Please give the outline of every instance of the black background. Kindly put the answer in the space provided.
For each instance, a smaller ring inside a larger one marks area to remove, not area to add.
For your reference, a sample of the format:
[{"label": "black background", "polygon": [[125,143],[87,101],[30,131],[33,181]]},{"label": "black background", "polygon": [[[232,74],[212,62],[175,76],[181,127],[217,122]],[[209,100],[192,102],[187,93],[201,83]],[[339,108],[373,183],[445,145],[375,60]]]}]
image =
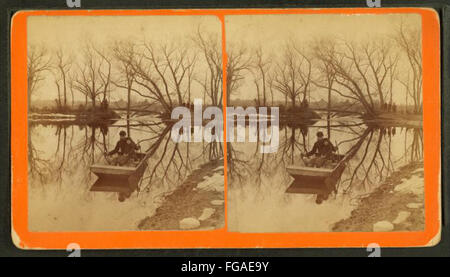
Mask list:
[{"label": "black background", "polygon": [[[0,63],[0,115],[1,119],[0,130],[0,237],[0,256],[31,257],[67,257],[69,253],[64,250],[21,250],[16,248],[11,241],[11,196],[10,131],[10,22],[11,18],[16,11],[26,9],[69,9],[66,4],[66,0],[1,0],[0,43],[1,52]],[[450,257],[450,244],[449,233],[450,221],[448,181],[450,177],[448,172],[449,146],[446,141],[450,136],[450,124],[445,122],[450,114],[449,104],[450,98],[450,0],[430,1],[409,1],[401,0],[393,1],[381,0],[382,7],[426,7],[433,8],[439,13],[441,20],[441,48],[442,80],[441,85],[442,119],[442,191],[443,221],[441,242],[436,247],[420,248],[381,248],[381,257],[395,256],[412,257],[433,256]],[[171,263],[167,260],[151,259],[153,265],[164,266],[176,271],[180,270],[175,266],[187,261],[187,257],[192,258],[197,257],[197,262],[205,262],[214,257],[257,257],[250,260],[267,261],[267,257],[367,257],[369,253],[365,248],[354,248],[352,249],[215,249],[169,250],[82,250],[80,255],[84,257],[95,256],[168,257],[178,257]],[[211,0],[184,1],[180,0],[142,0],[81,0],[81,9],[146,9],[207,8],[265,8],[366,7],[366,0],[340,1],[336,0],[324,1],[313,0],[305,1],[269,1],[229,0],[225,1]],[[270,259],[273,264],[287,263],[293,266],[299,259]],[[321,264],[313,264],[319,270]],[[221,259],[214,259],[214,262],[219,263]],[[232,261],[237,259],[227,258]]]}]

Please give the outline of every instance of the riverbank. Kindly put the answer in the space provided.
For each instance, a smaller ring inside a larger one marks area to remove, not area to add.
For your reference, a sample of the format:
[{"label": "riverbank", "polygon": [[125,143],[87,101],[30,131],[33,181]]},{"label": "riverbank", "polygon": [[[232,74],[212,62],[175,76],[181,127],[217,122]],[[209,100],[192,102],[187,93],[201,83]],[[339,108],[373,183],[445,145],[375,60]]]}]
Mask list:
[{"label": "riverbank", "polygon": [[393,113],[384,113],[376,115],[376,118],[370,118],[364,119],[365,123],[370,126],[383,127],[394,127],[398,126],[416,128],[421,128],[423,123],[423,119],[422,114],[415,114]]},{"label": "riverbank", "polygon": [[161,206],[157,208],[154,214],[141,220],[138,224],[139,230],[173,230],[188,229],[205,230],[222,228],[224,225],[224,195],[223,160],[219,160],[210,162],[193,171],[186,180],[171,193],[165,197]]},{"label": "riverbank", "polygon": [[303,120],[308,120],[321,119],[321,116],[316,112],[312,110],[307,108],[307,109],[284,110],[280,110],[280,121],[290,121],[297,122]]},{"label": "riverbank", "polygon": [[415,162],[402,167],[391,174],[380,187],[366,197],[360,199],[357,208],[351,212],[351,216],[334,224],[332,230],[338,232],[362,232],[385,231],[419,231],[424,230],[424,179],[423,162]]},{"label": "riverbank", "polygon": [[63,112],[51,112],[47,113],[39,112],[30,113],[28,117],[31,122],[42,123],[59,122],[75,124],[101,124],[106,121],[119,119],[121,117],[115,111],[108,109],[109,110],[97,109],[91,109],[87,110],[70,110]]}]

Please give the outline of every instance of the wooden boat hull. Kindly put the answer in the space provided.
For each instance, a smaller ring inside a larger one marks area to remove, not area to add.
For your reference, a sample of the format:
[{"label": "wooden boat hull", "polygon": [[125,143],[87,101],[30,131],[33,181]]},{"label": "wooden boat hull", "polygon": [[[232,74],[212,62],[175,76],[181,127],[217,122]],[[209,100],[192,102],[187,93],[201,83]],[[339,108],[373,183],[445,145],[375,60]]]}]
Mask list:
[{"label": "wooden boat hull", "polygon": [[312,194],[325,194],[330,192],[335,189],[336,185],[340,178],[345,168],[345,162],[339,162],[333,169],[321,168],[306,167],[296,166],[287,166],[286,169],[289,174],[293,177],[293,180],[287,189],[285,193]]},{"label": "wooden boat hull", "polygon": [[115,166],[99,164],[95,164],[91,166],[91,172],[92,172],[98,176],[106,175],[115,176],[120,176],[125,175],[123,176],[131,175],[136,171],[136,167],[127,167]]},{"label": "wooden boat hull", "polygon": [[369,127],[360,138],[358,142],[344,155],[337,154],[330,156],[332,160],[337,163],[331,171],[322,168],[322,169],[308,167],[288,166],[287,169],[288,173],[292,176],[294,180],[290,185],[286,192],[297,193],[308,193],[312,191],[310,186],[321,187],[325,187],[326,189],[330,189],[336,190],[336,186],[342,175],[347,163],[357,152],[365,140],[370,131]]},{"label": "wooden boat hull", "polygon": [[292,176],[302,176],[309,177],[307,176],[322,177],[326,177],[330,175],[333,171],[333,169],[319,168],[308,167],[296,166],[292,166],[292,165],[286,167],[287,172]]},{"label": "wooden boat hull", "polygon": [[[98,178],[89,191],[116,192],[121,193],[130,194],[136,190],[148,164],[146,160],[142,160],[136,167],[126,166],[125,167],[119,166],[115,166],[99,164],[95,164],[91,166],[91,172],[95,174]],[[146,155],[139,154],[141,159]]]}]

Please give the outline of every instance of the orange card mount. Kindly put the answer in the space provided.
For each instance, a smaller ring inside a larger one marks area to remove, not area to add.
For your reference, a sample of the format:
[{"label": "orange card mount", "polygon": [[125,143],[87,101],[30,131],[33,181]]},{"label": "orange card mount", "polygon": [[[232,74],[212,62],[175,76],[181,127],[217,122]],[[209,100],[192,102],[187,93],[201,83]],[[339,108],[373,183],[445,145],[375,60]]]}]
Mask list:
[{"label": "orange card mount", "polygon": [[441,143],[440,136],[440,20],[435,10],[418,8],[350,9],[146,10],[89,10],[25,11],[16,13],[12,19],[11,44],[11,98],[12,240],[17,247],[24,249],[65,249],[71,245],[86,249],[161,248],[250,248],[365,247],[374,243],[382,247],[408,247],[431,246],[439,243],[441,221],[440,206]]}]

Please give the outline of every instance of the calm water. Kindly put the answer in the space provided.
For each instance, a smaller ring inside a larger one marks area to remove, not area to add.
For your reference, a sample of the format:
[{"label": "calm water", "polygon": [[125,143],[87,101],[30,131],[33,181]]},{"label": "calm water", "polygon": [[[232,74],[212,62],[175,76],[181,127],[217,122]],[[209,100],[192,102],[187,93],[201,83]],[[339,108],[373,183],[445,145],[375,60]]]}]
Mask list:
[{"label": "calm water", "polygon": [[[396,169],[413,161],[421,161],[423,157],[422,138],[422,128],[369,128],[361,120],[352,118],[340,118],[329,121],[321,120],[311,124],[297,127],[283,126],[280,130],[280,145],[277,153],[261,155],[257,144],[239,143],[229,143],[229,161],[228,226],[231,231],[252,232],[305,232],[330,231],[334,223],[349,216],[351,211],[355,208],[359,198],[374,190]],[[302,165],[301,153],[311,150],[319,130],[329,137],[333,144],[338,145],[339,153],[344,155],[351,147],[359,146],[355,156],[350,160],[335,189],[337,193],[332,193],[327,200],[320,204],[316,204],[316,195],[284,193],[294,179],[286,172],[286,164]]]},{"label": "calm water", "polygon": [[[62,123],[45,125],[36,123],[30,123],[29,159],[29,225],[31,231],[92,230],[135,230],[138,222],[146,216],[150,216],[161,203],[163,196],[168,194],[184,181],[192,170],[209,161],[222,157],[221,147],[217,144],[199,143],[191,144],[183,143],[175,144],[170,138],[171,127],[156,118],[146,117],[133,117],[131,121],[121,120],[108,125],[96,127],[70,125]],[[111,151],[115,146],[121,130],[128,130],[133,140],[140,143],[143,151],[156,144],[157,150],[148,160],[148,166],[141,181],[139,194],[135,192],[124,202],[117,201],[117,193],[109,192],[89,192],[90,188],[97,178],[89,169],[93,163],[105,163],[104,151]]]},{"label": "calm water", "polygon": [[[137,223],[142,219],[153,214],[165,196],[182,183],[192,170],[209,161],[224,157],[221,143],[173,143],[170,137],[171,126],[149,116],[134,117],[130,120],[120,120],[108,125],[95,127],[71,125],[62,122],[49,124],[30,123],[29,160],[29,227],[33,231],[137,230]],[[323,120],[301,126],[280,126],[280,145],[277,153],[261,154],[258,143],[228,143],[228,225],[230,230],[245,232],[286,232],[329,231],[334,223],[349,216],[360,198],[379,186],[394,170],[413,161],[421,161],[423,156],[422,139],[422,129],[406,128],[369,128],[358,119],[350,118],[342,118],[329,121]],[[339,145],[339,154],[344,154],[355,145],[359,146],[357,153],[349,162],[334,193],[318,206],[315,195],[284,193],[293,180],[285,170],[288,164],[301,164],[300,154],[312,148],[319,130],[329,136],[332,143]],[[135,192],[124,202],[118,202],[116,193],[90,192],[90,188],[97,178],[89,170],[90,165],[104,162],[104,151],[113,150],[121,130],[127,130],[135,142],[140,142],[143,151],[156,144],[157,150],[148,160],[149,165],[140,184],[140,193]]]}]

